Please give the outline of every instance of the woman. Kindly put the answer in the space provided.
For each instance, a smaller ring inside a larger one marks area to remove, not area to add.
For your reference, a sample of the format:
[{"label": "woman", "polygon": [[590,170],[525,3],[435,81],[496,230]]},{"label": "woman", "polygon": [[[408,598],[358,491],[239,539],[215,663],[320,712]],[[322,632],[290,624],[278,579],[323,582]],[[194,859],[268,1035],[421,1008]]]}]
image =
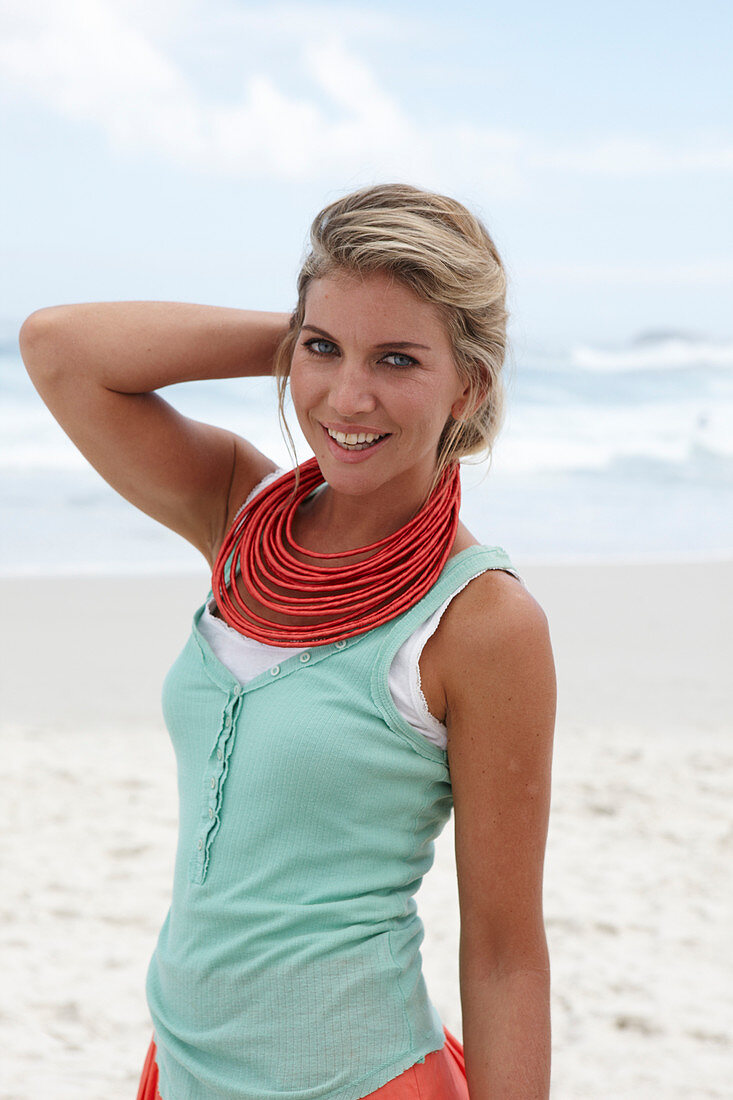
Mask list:
[{"label": "woman", "polygon": [[[114,303],[41,309],[24,323],[20,348],[35,384],[58,421],[102,476],[127,499],[199,547],[212,569],[212,592],[194,617],[191,638],[165,680],[164,711],[177,755],[181,826],[172,899],[148,973],[147,992],[154,1028],[138,1096],[171,1100],[357,1100],[362,1097],[490,1100],[547,1098],[549,1087],[549,968],[542,914],[542,869],[548,817],[555,678],[546,618],[500,547],[482,547],[459,520],[458,459],[490,446],[501,422],[506,313],[504,270],[483,224],[454,200],[403,185],[364,188],[330,205],[315,218],[293,315],[160,303]],[[173,382],[276,373],[282,410],[286,383],[313,459],[287,474],[245,439],[179,415],[155,391]],[[422,927],[412,898],[433,859],[433,843],[453,808],[461,922],[460,971],[464,1047],[443,1027],[419,970]]]}]

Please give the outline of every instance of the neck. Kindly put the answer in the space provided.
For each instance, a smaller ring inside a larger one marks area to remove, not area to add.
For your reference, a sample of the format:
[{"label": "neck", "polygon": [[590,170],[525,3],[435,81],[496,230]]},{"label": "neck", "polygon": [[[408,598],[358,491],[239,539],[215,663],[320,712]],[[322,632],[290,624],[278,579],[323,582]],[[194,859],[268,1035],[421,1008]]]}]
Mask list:
[{"label": "neck", "polygon": [[421,490],[406,497],[398,494],[379,491],[366,497],[339,493],[326,483],[300,505],[293,521],[293,534],[298,544],[315,553],[343,552],[372,544],[395,533],[413,518],[428,498],[430,487],[429,481]]}]

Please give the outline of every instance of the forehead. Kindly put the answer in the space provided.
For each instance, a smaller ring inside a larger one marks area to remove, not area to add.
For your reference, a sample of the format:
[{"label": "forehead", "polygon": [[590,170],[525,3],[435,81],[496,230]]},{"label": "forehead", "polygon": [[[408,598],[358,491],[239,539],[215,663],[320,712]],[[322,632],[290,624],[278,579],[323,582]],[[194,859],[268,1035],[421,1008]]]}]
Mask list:
[{"label": "forehead", "polygon": [[311,281],[306,293],[304,324],[313,324],[323,328],[336,325],[346,329],[348,333],[368,335],[377,331],[383,336],[385,328],[390,330],[385,339],[405,340],[414,337],[424,343],[428,336],[432,341],[447,345],[449,341],[443,317],[438,306],[421,298],[410,288],[389,273],[381,272],[363,274],[340,271]]}]

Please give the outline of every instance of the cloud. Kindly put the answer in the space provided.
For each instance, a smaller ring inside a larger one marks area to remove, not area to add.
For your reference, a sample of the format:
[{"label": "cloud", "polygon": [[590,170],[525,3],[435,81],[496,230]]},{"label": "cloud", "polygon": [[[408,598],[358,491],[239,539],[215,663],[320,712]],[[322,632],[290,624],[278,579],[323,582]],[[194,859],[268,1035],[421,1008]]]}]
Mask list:
[{"label": "cloud", "polygon": [[[362,52],[386,33],[409,40],[411,28],[397,17],[364,9],[339,7],[336,22],[333,6],[304,4],[265,8],[203,4],[198,0],[104,0],[5,0],[0,13],[0,82],[14,99],[31,99],[65,119],[97,128],[120,155],[153,155],[197,171],[246,179],[314,180],[390,174],[447,186],[449,181],[480,181],[483,196],[517,195],[535,185],[538,171],[618,176],[733,170],[733,150],[713,139],[696,147],[669,149],[642,138],[618,136],[562,150],[530,134],[473,124],[463,119],[433,125],[410,114],[349,41],[358,38]],[[233,69],[246,71],[236,94],[223,101],[178,59],[182,43],[206,42]],[[269,63],[269,58],[286,48],[294,59],[291,67]],[[246,56],[235,58],[231,42]]]},{"label": "cloud", "polygon": [[[316,7],[307,15],[301,7],[289,33],[299,39],[299,63],[307,93],[288,92],[272,78],[260,60],[249,66],[243,96],[232,104],[207,100],[170,56],[140,26],[129,21],[130,7],[110,0],[70,0],[62,6],[33,0],[3,8],[0,60],[5,85],[17,97],[31,98],[69,121],[92,124],[104,134],[114,149],[132,154],[153,153],[197,170],[246,178],[316,179],[334,175],[343,178],[365,170],[434,176],[452,160],[472,161],[477,135],[460,125],[437,134],[422,129],[378,82],[368,64],[344,42],[344,21],[339,19],[339,34],[328,28],[325,9]],[[517,185],[511,143],[487,130],[480,135],[483,157],[494,156],[493,179]],[[256,23],[257,32],[274,34],[283,16],[283,8],[268,14],[241,12],[237,24]],[[384,32],[384,19],[352,15],[345,24]],[[165,22],[166,6],[159,6],[149,21],[160,28]]]},{"label": "cloud", "polygon": [[113,146],[133,149],[157,142],[162,134],[174,134],[173,148],[184,147],[185,121],[189,116],[190,90],[181,73],[145,36],[129,26],[112,5],[96,0],[66,0],[63,6],[29,0],[21,4],[5,4],[2,14],[4,24],[0,38],[0,69],[4,83],[17,95],[34,99],[69,121],[91,123],[103,131]]}]

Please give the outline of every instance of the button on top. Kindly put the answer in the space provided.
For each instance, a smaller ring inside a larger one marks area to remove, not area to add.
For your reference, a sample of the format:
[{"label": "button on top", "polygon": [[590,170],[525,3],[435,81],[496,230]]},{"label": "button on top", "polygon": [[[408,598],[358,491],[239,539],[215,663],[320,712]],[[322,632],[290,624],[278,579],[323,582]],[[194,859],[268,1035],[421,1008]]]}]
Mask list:
[{"label": "button on top", "polygon": [[278,665],[274,665],[270,670],[271,675],[275,676],[279,674],[280,670],[280,666]]},{"label": "button on top", "polygon": [[336,641],[335,645],[336,649],[342,650],[347,644],[345,640],[338,640],[340,641]]},{"label": "button on top", "polygon": [[300,654],[300,660],[303,664],[311,660],[311,656],[310,652],[306,651]]}]

